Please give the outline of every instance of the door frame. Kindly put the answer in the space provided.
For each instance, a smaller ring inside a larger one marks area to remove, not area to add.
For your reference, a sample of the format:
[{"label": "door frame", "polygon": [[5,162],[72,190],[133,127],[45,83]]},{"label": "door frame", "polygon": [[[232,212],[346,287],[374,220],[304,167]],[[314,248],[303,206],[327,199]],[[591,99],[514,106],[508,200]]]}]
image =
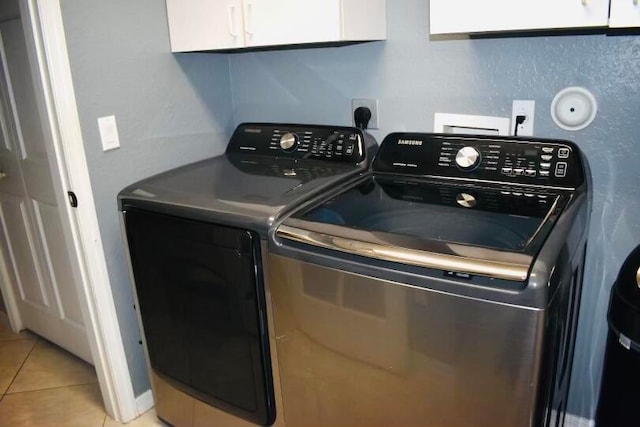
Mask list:
[{"label": "door frame", "polygon": [[[69,191],[74,191],[79,203],[74,209],[68,202],[60,203],[62,220],[69,222],[62,227],[74,250],[69,254],[74,263],[83,318],[94,364],[107,413],[118,422],[128,422],[153,406],[153,402],[148,391],[136,399],[133,388],[115,308],[87,165],[66,42],[61,10],[60,0],[19,0],[21,16],[36,91],[39,96],[40,111],[45,113],[43,120],[48,155],[60,174],[59,179],[64,196]],[[0,286],[4,283],[3,292],[10,322],[15,329],[21,326],[20,317],[8,279],[7,265],[0,259]],[[5,254],[0,253],[0,257],[6,259]]]}]

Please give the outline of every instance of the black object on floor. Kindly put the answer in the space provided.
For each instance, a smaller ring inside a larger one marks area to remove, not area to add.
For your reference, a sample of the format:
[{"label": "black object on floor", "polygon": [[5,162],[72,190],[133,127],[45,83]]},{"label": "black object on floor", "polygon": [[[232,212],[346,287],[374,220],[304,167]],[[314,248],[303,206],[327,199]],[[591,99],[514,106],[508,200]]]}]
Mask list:
[{"label": "black object on floor", "polygon": [[629,255],[622,267],[617,280],[612,289],[608,315],[609,328],[600,395],[596,416],[596,427],[637,427],[640,423],[640,245]]}]

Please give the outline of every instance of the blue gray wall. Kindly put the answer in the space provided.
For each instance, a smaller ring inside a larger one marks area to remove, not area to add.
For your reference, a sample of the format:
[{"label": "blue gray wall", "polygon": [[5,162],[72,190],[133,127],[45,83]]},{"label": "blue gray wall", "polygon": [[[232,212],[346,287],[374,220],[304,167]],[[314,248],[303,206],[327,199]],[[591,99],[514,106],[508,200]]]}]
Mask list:
[{"label": "blue gray wall", "polygon": [[[569,412],[592,419],[598,393],[607,326],[605,319],[610,287],[624,258],[640,240],[640,38],[602,35],[431,41],[428,36],[428,0],[388,0],[388,41],[346,47],[235,54],[230,60],[232,90],[236,121],[313,122],[331,124],[349,124],[351,98],[375,98],[379,100],[380,130],[373,133],[381,140],[389,131],[432,131],[434,112],[492,115],[510,117],[512,99],[536,99],[535,131],[538,136],[570,139],[576,142],[586,154],[593,170],[594,204]],[[598,100],[600,109],[596,121],[586,130],[567,133],[555,126],[550,116],[550,106],[553,96],[563,87],[579,85],[589,88]]]},{"label": "blue gray wall", "polygon": [[[233,127],[228,60],[226,56],[187,54],[173,56],[170,52],[165,3],[159,0],[61,0],[63,17],[85,149],[113,294],[136,395],[143,393],[149,386],[133,304],[132,292],[125,261],[115,195],[125,186],[155,173],[222,152]],[[115,114],[118,124],[121,148],[113,151],[102,152],[96,118]]]}]

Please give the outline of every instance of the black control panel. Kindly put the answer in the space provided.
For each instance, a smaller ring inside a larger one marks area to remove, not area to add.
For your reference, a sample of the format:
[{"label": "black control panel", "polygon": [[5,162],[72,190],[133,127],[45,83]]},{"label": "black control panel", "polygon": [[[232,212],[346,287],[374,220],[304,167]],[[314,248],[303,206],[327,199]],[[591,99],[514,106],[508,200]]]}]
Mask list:
[{"label": "black control panel", "polygon": [[494,188],[477,186],[445,185],[440,182],[432,183],[419,180],[395,179],[387,179],[377,178],[377,182],[386,194],[393,198],[410,202],[450,206],[460,208],[471,208],[478,210],[530,217],[545,218],[555,203],[560,197],[557,193],[541,190],[536,191],[526,187],[511,186],[502,188]]},{"label": "black control panel", "polygon": [[509,137],[475,136],[439,134],[411,133],[393,133],[386,137],[381,146],[373,166],[374,171],[383,172],[392,172],[422,176],[437,176],[565,187],[577,187],[583,183],[583,168],[578,149],[572,142],[546,139],[528,139]]},{"label": "black control panel", "polygon": [[342,162],[325,162],[321,164],[315,164],[311,165],[304,162],[298,162],[294,159],[289,159],[270,162],[266,162],[262,159],[254,158],[250,156],[229,156],[230,163],[243,172],[250,175],[255,175],[267,177],[275,177],[296,180],[300,182],[308,182],[315,179],[334,176],[346,173],[352,170],[353,166]]},{"label": "black control panel", "polygon": [[227,147],[227,153],[241,153],[298,159],[309,158],[323,160],[354,163],[359,163],[366,158],[364,137],[361,131],[355,128],[344,127],[266,124],[254,124],[249,123],[238,126]]}]

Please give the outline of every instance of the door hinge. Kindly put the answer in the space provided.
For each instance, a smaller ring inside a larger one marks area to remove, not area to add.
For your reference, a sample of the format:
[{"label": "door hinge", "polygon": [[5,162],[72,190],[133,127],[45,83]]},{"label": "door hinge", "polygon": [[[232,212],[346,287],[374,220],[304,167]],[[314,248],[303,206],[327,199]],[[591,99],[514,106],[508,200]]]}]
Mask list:
[{"label": "door hinge", "polygon": [[72,206],[70,207],[76,208],[78,205],[78,201],[76,196],[74,192],[70,191],[67,192],[67,193],[70,205]]}]

